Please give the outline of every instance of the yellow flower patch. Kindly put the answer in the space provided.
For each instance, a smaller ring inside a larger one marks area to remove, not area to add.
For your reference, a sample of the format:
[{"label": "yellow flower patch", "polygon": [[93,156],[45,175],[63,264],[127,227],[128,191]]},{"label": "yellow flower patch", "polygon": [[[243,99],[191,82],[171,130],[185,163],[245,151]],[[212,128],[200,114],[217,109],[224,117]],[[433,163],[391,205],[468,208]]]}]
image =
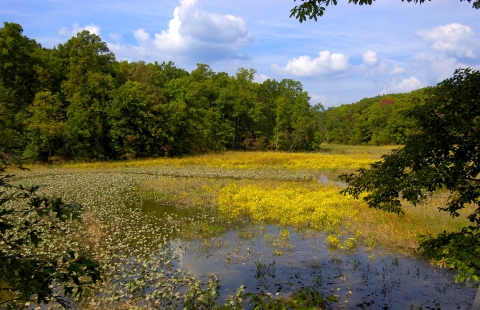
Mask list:
[{"label": "yellow flower patch", "polygon": [[339,186],[317,186],[314,190],[298,186],[293,183],[276,188],[263,188],[251,185],[241,186],[233,183],[220,190],[218,198],[219,210],[232,217],[248,216],[255,221],[262,221],[284,225],[291,225],[297,227],[308,227],[319,230],[333,230],[340,227],[347,217],[354,217],[358,210],[354,207],[360,203],[349,196],[339,195]]},{"label": "yellow flower patch", "polygon": [[345,169],[355,169],[368,167],[368,165],[379,159],[379,156],[373,156],[367,153],[347,154],[305,153],[267,152],[226,152],[219,154],[210,154],[179,158],[166,158],[146,159],[112,162],[88,163],[74,163],[62,165],[65,167],[80,169],[94,169],[136,167],[151,167],[168,166],[173,167],[201,166],[228,170],[233,169],[257,169],[262,168],[281,169],[304,170],[322,170]]}]

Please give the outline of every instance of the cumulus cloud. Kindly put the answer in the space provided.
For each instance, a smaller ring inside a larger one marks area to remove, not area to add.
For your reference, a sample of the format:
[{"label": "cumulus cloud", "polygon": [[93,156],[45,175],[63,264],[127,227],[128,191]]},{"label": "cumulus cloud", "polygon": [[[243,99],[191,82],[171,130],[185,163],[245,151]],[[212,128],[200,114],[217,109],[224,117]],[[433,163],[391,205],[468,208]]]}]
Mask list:
[{"label": "cumulus cloud", "polygon": [[[215,44],[232,44],[236,46],[243,46],[252,42],[252,38],[249,33],[249,30],[245,22],[242,18],[231,15],[219,15],[200,10],[197,5],[197,0],[181,0],[181,6],[176,8],[174,13],[175,19],[170,30],[177,29],[181,36],[187,36],[203,42]],[[167,33],[162,33],[162,36],[170,36],[173,32]]]},{"label": "cumulus cloud", "polygon": [[116,44],[120,44],[121,43],[123,39],[121,35],[114,33],[110,33],[109,36],[110,40],[116,43]]},{"label": "cumulus cloud", "polygon": [[391,81],[389,85],[385,86],[381,93],[381,94],[394,93],[403,93],[412,91],[417,89],[421,87],[423,85],[417,77],[403,78],[405,79],[394,77]]},{"label": "cumulus cloud", "polygon": [[480,49],[480,41],[473,30],[473,29],[468,26],[457,23],[453,23],[443,26],[439,26],[432,29],[417,31],[416,35],[426,41],[434,51],[444,53],[449,57],[476,59],[479,55],[478,52]]},{"label": "cumulus cloud", "polygon": [[473,66],[471,67],[475,68],[479,66],[474,66],[459,61],[455,58],[446,56],[441,54],[440,55],[423,52],[414,55],[413,59],[414,61],[413,66],[415,66],[422,69],[426,69],[429,78],[429,82],[433,84],[441,81],[452,76],[455,70],[459,68]]},{"label": "cumulus cloud", "polygon": [[334,75],[345,72],[349,67],[349,57],[339,53],[331,53],[328,49],[323,51],[319,52],[319,56],[313,59],[310,56],[306,55],[291,59],[283,68],[276,64],[272,65],[272,69],[278,73],[288,73],[298,77],[321,76],[325,76]]},{"label": "cumulus cloud", "polygon": [[262,74],[256,74],[254,78],[254,81],[261,84],[262,83],[270,78],[266,75]]},{"label": "cumulus cloud", "polygon": [[386,67],[386,64],[380,60],[380,58],[377,53],[371,50],[369,50],[362,54],[362,58],[363,62],[361,65],[358,65],[354,68],[357,72],[362,74],[367,77],[370,77],[374,79],[378,78],[378,76],[382,74]]},{"label": "cumulus cloud", "polygon": [[177,59],[181,57],[190,59],[194,62],[203,61],[210,62],[225,59],[248,59],[249,57],[241,54],[239,49],[255,42],[245,22],[242,18],[230,15],[220,15],[204,11],[199,5],[197,0],[180,0],[180,5],[174,9],[173,17],[168,24],[168,29],[151,35],[143,29],[138,29],[132,33],[139,44],[131,45],[109,44],[110,49],[116,54],[128,58],[127,54],[134,55],[144,60],[153,59],[157,60],[170,59]]},{"label": "cumulus cloud", "polygon": [[379,61],[378,56],[376,53],[370,50],[368,50],[368,51],[362,54],[362,59],[364,64],[370,67],[372,67],[378,64]]},{"label": "cumulus cloud", "polygon": [[480,37],[475,33],[471,27],[457,23],[453,23],[429,29],[420,30],[416,32],[416,36],[427,43],[427,48],[423,51],[417,53],[413,56],[411,66],[413,68],[419,69],[427,73],[429,84],[438,83],[446,78],[451,77],[455,70],[461,67],[466,67],[479,68],[478,61],[480,58]]},{"label": "cumulus cloud", "polygon": [[84,30],[88,30],[90,33],[95,34],[99,36],[101,35],[101,31],[100,33],[101,28],[98,26],[92,23],[89,25],[83,27],[79,27],[78,23],[73,24],[71,31],[67,27],[63,27],[58,31],[59,35],[73,37],[71,36],[76,36],[76,34]]},{"label": "cumulus cloud", "polygon": [[309,93],[310,99],[310,104],[314,105],[320,103],[324,106],[324,108],[335,106],[338,104],[339,98],[335,96],[331,97],[327,97],[327,96],[321,94]]},{"label": "cumulus cloud", "polygon": [[394,67],[391,72],[390,70],[390,75],[401,75],[405,74],[405,70],[397,65],[398,64],[394,64]]}]

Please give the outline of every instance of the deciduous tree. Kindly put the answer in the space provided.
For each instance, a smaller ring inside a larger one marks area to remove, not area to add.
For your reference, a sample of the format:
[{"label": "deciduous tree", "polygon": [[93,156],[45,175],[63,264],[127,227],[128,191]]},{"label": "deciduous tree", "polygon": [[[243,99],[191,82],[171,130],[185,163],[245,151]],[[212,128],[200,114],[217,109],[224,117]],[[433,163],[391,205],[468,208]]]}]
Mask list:
[{"label": "deciduous tree", "polygon": [[[291,11],[290,17],[294,17],[299,20],[300,24],[308,19],[313,19],[317,22],[317,18],[323,16],[327,6],[337,5],[338,0],[300,0],[303,2],[301,4],[294,7]],[[374,0],[350,0],[347,2],[360,5],[372,5]],[[480,9],[480,0],[474,0],[472,6],[472,7],[476,9]],[[426,0],[407,0],[407,2],[411,2],[423,4]],[[466,1],[471,4],[472,0],[460,0],[460,2]],[[402,0],[403,3],[406,0]],[[295,2],[298,0],[294,0]]]},{"label": "deciduous tree", "polygon": [[103,158],[108,157],[109,153],[107,137],[107,118],[105,110],[110,100],[110,92],[114,87],[114,66],[115,56],[109,50],[105,42],[101,42],[101,37],[84,30],[64,44],[59,45],[59,53],[64,62],[67,69],[66,78],[62,83],[62,92],[68,104],[67,109],[67,146],[74,157],[89,158]]},{"label": "deciduous tree", "polygon": [[30,157],[36,157],[40,155],[41,159],[50,161],[53,154],[58,154],[63,147],[65,133],[67,129],[65,122],[65,111],[61,100],[59,94],[53,94],[49,91],[37,93],[32,104],[28,110],[31,114],[30,118],[27,120],[28,126],[27,126],[29,141],[26,151],[26,155]]},{"label": "deciduous tree", "polygon": [[435,192],[445,190],[451,192],[446,206],[439,206],[439,210],[449,212],[452,217],[461,216],[459,212],[468,207],[471,212],[467,217],[471,224],[459,232],[445,233],[435,237],[431,236],[420,244],[424,254],[441,266],[455,268],[458,272],[455,280],[477,279],[480,273],[480,144],[480,72],[469,69],[460,69],[455,72],[453,77],[445,80],[434,87],[426,88],[424,99],[418,99],[414,106],[405,113],[417,123],[419,130],[408,137],[404,146],[382,157],[381,161],[376,162],[367,169],[360,169],[356,173],[343,175],[339,178],[349,186],[341,192],[357,197],[366,192],[364,199],[369,206],[391,212],[402,213],[401,198],[416,205]]}]

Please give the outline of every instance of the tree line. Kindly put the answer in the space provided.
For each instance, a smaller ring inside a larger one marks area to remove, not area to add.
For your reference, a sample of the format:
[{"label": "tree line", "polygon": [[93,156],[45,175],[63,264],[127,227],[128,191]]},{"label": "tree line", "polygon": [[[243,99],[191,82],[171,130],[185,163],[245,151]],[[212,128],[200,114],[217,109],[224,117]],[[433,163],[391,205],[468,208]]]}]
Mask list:
[{"label": "tree line", "polygon": [[230,150],[259,150],[266,149],[287,151],[316,149],[320,142],[315,135],[317,128],[316,119],[321,108],[310,106],[308,94],[299,82],[287,79],[280,81],[268,80],[260,84],[254,81],[255,70],[240,68],[233,77],[224,72],[216,73],[207,64],[200,64],[191,72],[176,67],[173,62],[154,63],[117,61],[100,37],[83,30],[65,43],[52,48],[44,48],[35,41],[24,36],[21,25],[6,22],[0,30],[0,48],[2,55],[0,62],[0,107],[3,145],[14,146],[28,156],[43,161],[59,159],[112,159],[154,156],[175,156],[199,152]]},{"label": "tree line", "polygon": [[323,112],[319,123],[320,135],[324,142],[341,144],[360,145],[358,144],[379,145],[385,145],[390,144],[403,145],[412,134],[419,130],[421,124],[406,113],[416,105],[424,96],[425,89],[421,89],[409,93],[381,95],[371,98],[365,98],[355,103],[342,105],[338,107],[329,108]]},{"label": "tree line", "polygon": [[100,160],[164,156],[178,156],[194,153],[231,150],[315,151],[324,142],[355,144],[389,144],[402,143],[415,124],[400,115],[401,111],[409,107],[412,96],[420,96],[421,92],[363,99],[358,103],[325,110],[322,104],[310,105],[310,98],[300,82],[289,79],[279,81],[269,79],[261,83],[254,82],[256,70],[239,68],[233,77],[224,72],[214,72],[207,64],[200,64],[190,73],[171,62],[154,63],[118,61],[99,36],[84,30],[64,43],[52,48],[44,48],[34,40],[24,36],[21,25],[5,22],[0,31],[0,122],[2,129],[0,144],[38,161],[80,160]]}]

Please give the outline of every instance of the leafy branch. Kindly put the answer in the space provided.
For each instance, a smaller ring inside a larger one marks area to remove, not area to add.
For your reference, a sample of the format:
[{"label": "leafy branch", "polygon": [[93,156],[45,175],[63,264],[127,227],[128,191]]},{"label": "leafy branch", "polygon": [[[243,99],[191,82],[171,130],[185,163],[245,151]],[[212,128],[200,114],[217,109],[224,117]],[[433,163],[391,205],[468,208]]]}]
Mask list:
[{"label": "leafy branch", "polygon": [[[335,5],[339,4],[337,0],[300,0],[303,2],[301,4],[294,7],[291,11],[290,18],[293,17],[301,23],[309,19],[313,19],[317,22],[317,18],[323,16],[327,6]],[[372,5],[374,0],[349,0],[348,3],[352,3],[356,5]],[[471,6],[476,9],[480,9],[480,0],[475,0]],[[419,4],[425,3],[425,0],[406,0],[407,2],[421,3]],[[460,2],[466,1],[471,4],[472,0],[460,0]],[[402,0],[403,3],[405,0]],[[294,0],[295,2],[298,0]]]},{"label": "leafy branch", "polygon": [[78,205],[64,203],[61,198],[53,198],[41,196],[37,194],[38,187],[25,187],[21,185],[14,185],[9,182],[13,175],[6,172],[14,168],[25,170],[16,159],[4,153],[0,155],[0,282],[1,286],[0,295],[1,306],[5,305],[9,308],[22,308],[26,302],[32,301],[38,304],[54,301],[67,308],[65,297],[74,297],[83,293],[84,288],[100,279],[100,273],[99,264],[90,258],[88,254],[78,253],[61,246],[59,251],[50,252],[45,250],[46,242],[51,240],[50,236],[55,234],[56,242],[62,242],[60,237],[66,234],[64,225],[73,220],[79,220],[83,209]]}]

